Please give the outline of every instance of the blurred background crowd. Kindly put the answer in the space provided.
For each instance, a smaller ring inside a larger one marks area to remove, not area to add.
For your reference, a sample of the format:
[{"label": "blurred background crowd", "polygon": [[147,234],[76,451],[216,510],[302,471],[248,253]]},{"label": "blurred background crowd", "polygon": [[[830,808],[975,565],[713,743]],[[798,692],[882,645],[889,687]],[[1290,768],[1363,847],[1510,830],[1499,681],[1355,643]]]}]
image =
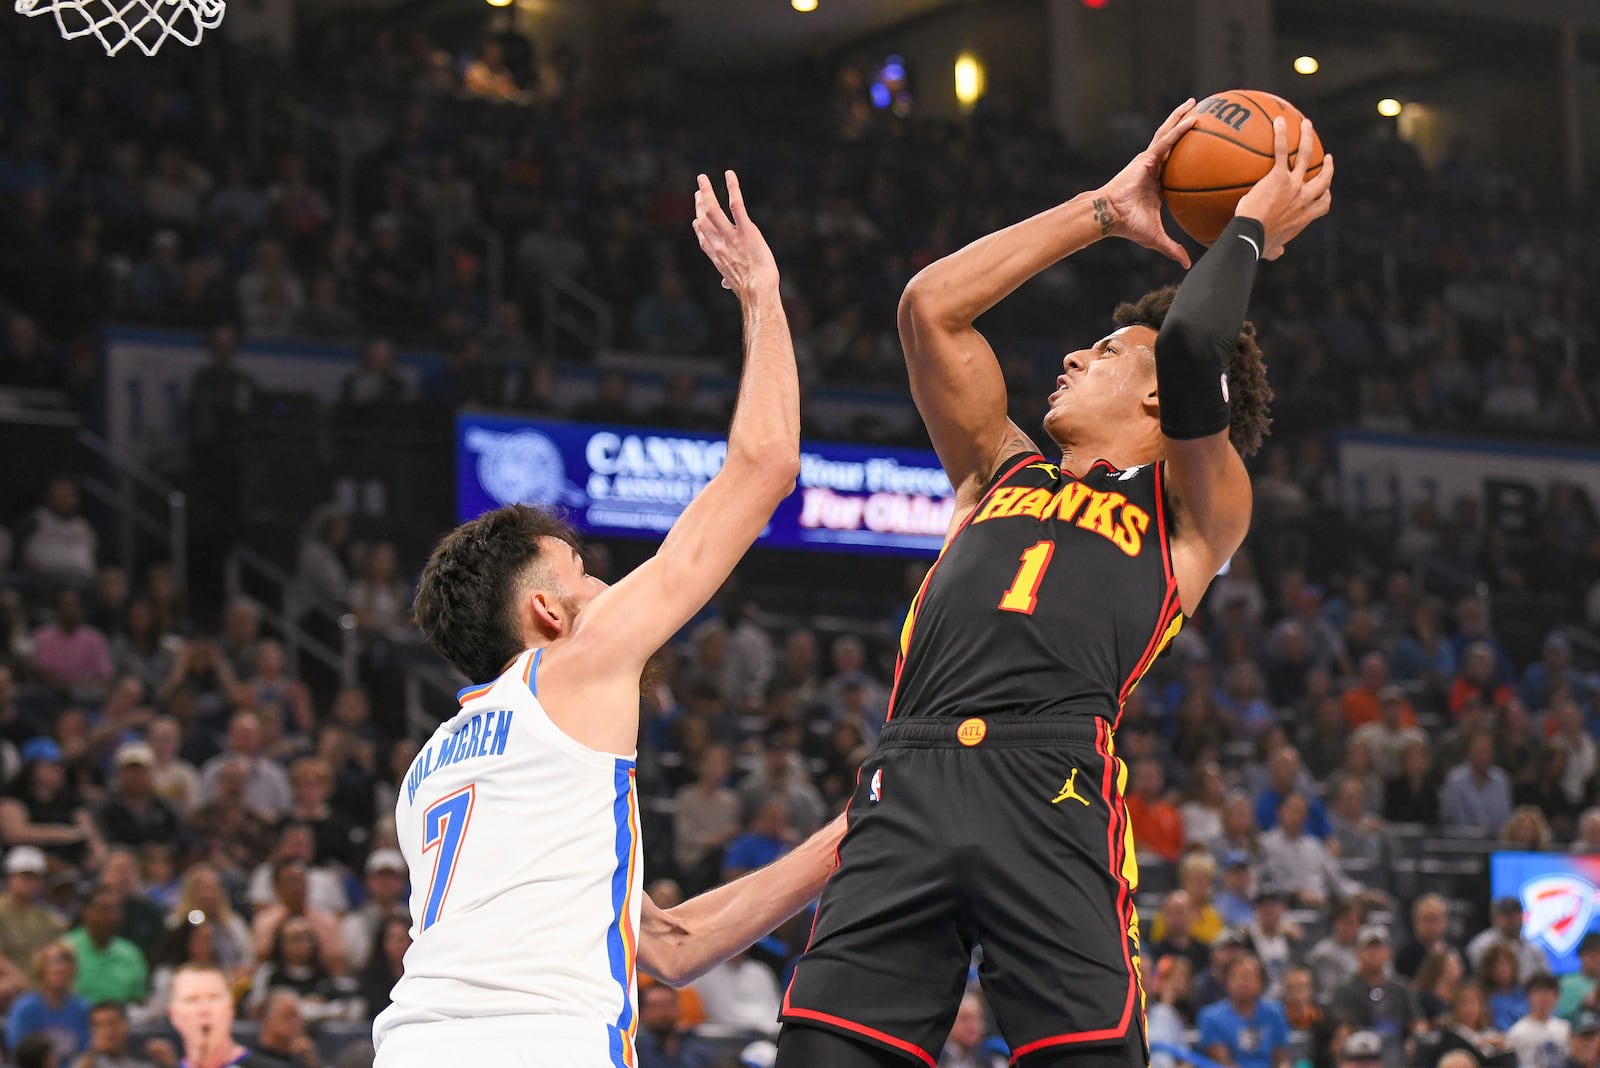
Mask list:
[{"label": "blurred background crowd", "polygon": [[[852,441],[926,445],[906,394],[893,309],[911,274],[972,239],[1101,182],[1138,148],[1152,123],[1076,145],[1025,100],[984,104],[960,122],[919,111],[882,65],[805,66],[793,85],[687,76],[670,62],[660,11],[646,4],[620,26],[627,76],[604,86],[580,50],[473,16],[425,24],[351,14],[296,37],[292,60],[261,40],[209,41],[207,55],[109,64],[32,33],[0,35],[0,414],[10,458],[0,510],[0,995],[8,1054],[40,1035],[63,1064],[176,1063],[158,1042],[173,968],[212,960],[229,974],[253,1046],[303,1066],[371,1063],[367,1036],[409,945],[405,870],[393,834],[394,791],[446,697],[414,689],[412,667],[441,671],[408,622],[414,580],[432,538],[448,527],[451,417],[463,407],[675,429],[723,428],[740,350],[737,317],[689,233],[694,173],[734,165],[782,267],[813,432]],[[1430,1065],[1549,1068],[1600,1063],[1600,934],[1581,940],[1579,971],[1553,979],[1543,950],[1523,939],[1524,903],[1489,899],[1485,857],[1496,849],[1600,854],[1600,523],[1582,485],[1557,481],[1510,527],[1469,496],[1360,508],[1338,468],[1333,435],[1465,432],[1507,440],[1593,443],[1600,404],[1600,233],[1592,215],[1465,140],[1425,156],[1388,121],[1323,126],[1341,162],[1337,211],[1259,278],[1253,306],[1277,395],[1274,435],[1252,463],[1257,501],[1251,539],[1126,706],[1118,739],[1141,872],[1142,965],[1157,1063]],[[639,738],[649,892],[663,906],[775,859],[843,807],[884,716],[899,619],[927,561],[811,562],[757,557],[661,658]],[[180,398],[177,432],[140,460],[141,482],[187,492],[183,553],[127,528],[117,458],[48,436],[58,424],[105,432],[112,404],[102,351],[108,332],[176,331],[204,356]],[[987,318],[1022,426],[1036,426],[1059,353],[1103,334],[1112,305],[1176,278],[1176,267],[1134,247],[1103,246],[1052,270]],[[810,919],[804,915],[685,991],[641,990],[642,1068],[758,1062]],[[339,393],[318,403],[254,376],[239,355],[274,346],[335,352]],[[975,981],[940,1066],[1004,1063]],[[623,574],[648,546],[595,542],[590,571]],[[406,496],[351,455],[416,457]],[[821,426],[810,401],[831,398],[853,413]],[[283,579],[263,597],[247,571]],[[309,479],[299,456],[332,457]]]}]

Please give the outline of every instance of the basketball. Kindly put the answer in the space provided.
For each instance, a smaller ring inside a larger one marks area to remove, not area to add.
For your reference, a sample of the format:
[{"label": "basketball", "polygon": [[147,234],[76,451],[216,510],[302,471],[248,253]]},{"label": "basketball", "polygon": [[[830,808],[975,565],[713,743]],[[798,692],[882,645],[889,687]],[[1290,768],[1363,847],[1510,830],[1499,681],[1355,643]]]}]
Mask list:
[{"label": "basketball", "polygon": [[[1273,94],[1255,90],[1229,90],[1206,98],[1198,104],[1199,121],[1174,145],[1162,172],[1163,197],[1177,224],[1194,239],[1209,246],[1226,226],[1242,196],[1271,169],[1274,157],[1273,119],[1281,114],[1286,120],[1290,166],[1294,165],[1298,154],[1302,113],[1289,102]],[[1307,167],[1307,178],[1321,171],[1324,153],[1320,139],[1313,133],[1312,156]]]}]

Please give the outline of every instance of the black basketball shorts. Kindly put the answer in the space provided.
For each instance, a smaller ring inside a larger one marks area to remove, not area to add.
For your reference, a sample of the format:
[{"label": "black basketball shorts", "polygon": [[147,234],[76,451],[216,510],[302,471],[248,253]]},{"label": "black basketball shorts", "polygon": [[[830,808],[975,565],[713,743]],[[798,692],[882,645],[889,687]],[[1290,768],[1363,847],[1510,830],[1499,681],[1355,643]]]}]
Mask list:
[{"label": "black basketball shorts", "polygon": [[1134,1027],[1144,1048],[1143,990],[1139,977],[1139,933],[1132,899],[1138,876],[1123,795],[1127,769],[1115,756],[1108,722],[1097,717],[1051,719],[993,716],[980,719],[915,718],[890,722],[858,779],[837,869],[823,892],[809,946],[784,997],[780,1018],[787,1024],[827,1027],[899,1051],[911,1060],[934,1066],[965,990],[974,944],[982,947],[981,982],[1003,1035],[1018,1058],[1046,1048],[1124,1043]]}]

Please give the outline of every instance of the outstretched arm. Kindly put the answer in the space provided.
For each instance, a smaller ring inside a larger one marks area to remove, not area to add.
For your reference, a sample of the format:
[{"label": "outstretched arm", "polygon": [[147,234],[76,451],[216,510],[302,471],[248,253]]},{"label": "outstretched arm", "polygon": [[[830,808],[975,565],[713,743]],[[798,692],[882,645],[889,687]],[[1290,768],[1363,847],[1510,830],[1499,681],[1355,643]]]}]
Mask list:
[{"label": "outstretched arm", "polygon": [[957,496],[957,520],[975,503],[1000,462],[1013,453],[1036,447],[1008,417],[1005,384],[992,349],[972,325],[978,317],[1028,280],[1063,258],[1107,236],[1124,236],[1188,265],[1186,253],[1160,228],[1159,168],[1172,146],[1194,123],[1192,100],[1169,115],[1148,148],[1102,189],[1085,193],[1029,219],[985,237],[924,269],[908,284],[899,307],[898,322],[914,399]]},{"label": "outstretched arm", "polygon": [[841,815],[791,852],[768,866],[689,900],[669,910],[660,910],[647,897],[643,904],[638,955],[639,968],[671,986],[682,986],[742,951],[815,899],[836,866],[838,845],[846,830],[846,817]]},{"label": "outstretched arm", "polygon": [[739,298],[744,320],[745,360],[723,466],[679,516],[654,556],[592,601],[578,618],[568,650],[564,652],[562,676],[580,681],[584,698],[579,722],[560,725],[586,744],[618,753],[634,749],[638,723],[598,723],[591,709],[599,707],[636,707],[639,676],[646,661],[710,599],[768,523],[776,506],[792,492],[800,469],[798,382],[793,345],[780,295],[778,268],[764,239],[746,213],[737,177],[728,171],[729,215],[724,213],[706,176],[699,176],[694,229],[704,251]]},{"label": "outstretched arm", "polygon": [[[1273,169],[1238,203],[1235,217],[1182,283],[1158,335],[1155,355],[1161,424],[1165,439],[1167,487],[1178,526],[1172,556],[1183,612],[1192,615],[1211,580],[1244,540],[1251,518],[1251,485],[1242,460],[1230,439],[1226,372],[1245,316],[1259,258],[1275,259],[1304,227],[1330,209],[1333,159],[1327,155],[1321,173],[1307,180],[1309,152],[1299,152],[1295,166],[1289,167],[1285,120],[1275,119],[1275,161]],[[1298,144],[1311,144],[1311,123],[1304,121]]]}]

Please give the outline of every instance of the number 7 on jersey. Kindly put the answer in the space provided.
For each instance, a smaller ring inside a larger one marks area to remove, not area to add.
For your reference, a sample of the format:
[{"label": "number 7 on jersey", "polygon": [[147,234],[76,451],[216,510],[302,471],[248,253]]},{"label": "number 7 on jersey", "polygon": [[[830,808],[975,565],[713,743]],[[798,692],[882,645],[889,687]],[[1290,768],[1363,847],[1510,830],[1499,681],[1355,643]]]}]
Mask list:
[{"label": "number 7 on jersey", "polygon": [[437,851],[419,929],[425,931],[438,920],[450,887],[463,839],[469,823],[475,798],[475,785],[469,785],[435,802],[423,812],[424,830],[422,852],[425,857],[430,851]]}]

